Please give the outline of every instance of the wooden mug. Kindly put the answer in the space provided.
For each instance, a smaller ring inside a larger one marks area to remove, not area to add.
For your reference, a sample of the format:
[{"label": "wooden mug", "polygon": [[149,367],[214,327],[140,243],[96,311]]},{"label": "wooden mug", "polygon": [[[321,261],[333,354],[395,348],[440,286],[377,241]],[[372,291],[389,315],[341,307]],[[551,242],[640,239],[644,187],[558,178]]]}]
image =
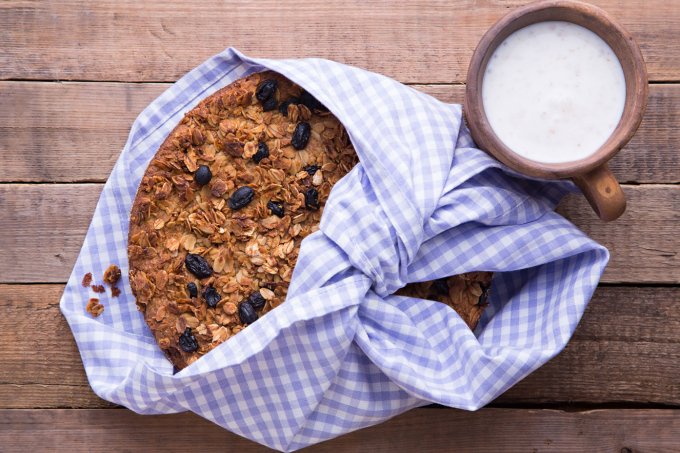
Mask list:
[{"label": "wooden mug", "polygon": [[[603,221],[615,220],[625,211],[626,201],[620,185],[606,164],[632,137],[640,124],[646,107],[648,92],[646,67],[639,48],[632,36],[601,9],[585,3],[568,0],[541,0],[514,10],[502,18],[485,33],[474,52],[468,70],[464,106],[465,117],[472,136],[478,146],[514,170],[534,177],[551,179],[572,178],[584,194],[594,210]],[[486,66],[495,49],[512,33],[531,24],[545,21],[567,21],[584,27],[594,32],[610,46],[620,61],[625,76],[626,96],[623,114],[615,130],[608,139],[596,152],[581,160],[563,163],[541,163],[523,157],[515,153],[498,138],[492,129],[486,116],[482,99],[482,84]]]}]

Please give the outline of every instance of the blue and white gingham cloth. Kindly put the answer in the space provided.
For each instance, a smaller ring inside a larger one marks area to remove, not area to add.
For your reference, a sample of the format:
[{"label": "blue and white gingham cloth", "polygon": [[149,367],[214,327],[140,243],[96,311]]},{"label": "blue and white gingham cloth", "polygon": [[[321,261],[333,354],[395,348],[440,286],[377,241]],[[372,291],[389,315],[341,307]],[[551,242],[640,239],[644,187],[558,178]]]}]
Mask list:
[{"label": "blue and white gingham cloth", "polygon": [[[142,112],[133,125],[129,139],[104,188],[81,251],[59,306],[73,330],[92,389],[102,398],[147,415],[190,410],[242,436],[279,450],[293,450],[386,420],[413,407],[434,403],[470,410],[481,408],[558,353],[570,339],[608,261],[608,252],[552,210],[560,198],[573,187],[570,183],[529,180],[512,172],[475,147],[461,119],[461,106],[447,104],[383,76],[322,59],[284,60],[251,59],[231,48],[213,57],[180,79]],[[333,188],[322,218],[320,230],[304,240],[286,302],[178,374],[159,349],[136,306],[126,277],[121,280],[120,298],[103,297],[105,312],[95,320],[84,311],[90,293],[79,284],[86,271],[100,277],[108,264],[118,263],[127,276],[128,266],[126,253],[129,211],[139,183],[152,156],[183,115],[206,96],[237,79],[266,68],[279,72],[308,90],[344,123],[361,162]],[[408,282],[423,281],[475,270],[496,271],[490,304],[474,334],[457,314],[444,304],[390,295]]]}]

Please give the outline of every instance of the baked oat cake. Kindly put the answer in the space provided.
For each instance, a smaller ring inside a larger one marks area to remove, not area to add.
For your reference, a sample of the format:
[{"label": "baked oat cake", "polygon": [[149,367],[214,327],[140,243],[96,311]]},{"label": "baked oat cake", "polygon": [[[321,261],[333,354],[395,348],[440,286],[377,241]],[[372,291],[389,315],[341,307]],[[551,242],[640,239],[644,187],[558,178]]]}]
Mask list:
[{"label": "baked oat cake", "polygon": [[[128,242],[129,278],[137,304],[159,345],[173,364],[181,369],[229,338],[284,301],[302,239],[317,229],[324,205],[333,185],[357,163],[358,159],[343,126],[321,103],[279,74],[264,72],[241,79],[209,96],[185,116],[163,143],[149,165],[139,187],[131,212]],[[485,304],[491,274],[477,273],[408,286],[399,293],[438,300],[450,304],[473,329]]]}]

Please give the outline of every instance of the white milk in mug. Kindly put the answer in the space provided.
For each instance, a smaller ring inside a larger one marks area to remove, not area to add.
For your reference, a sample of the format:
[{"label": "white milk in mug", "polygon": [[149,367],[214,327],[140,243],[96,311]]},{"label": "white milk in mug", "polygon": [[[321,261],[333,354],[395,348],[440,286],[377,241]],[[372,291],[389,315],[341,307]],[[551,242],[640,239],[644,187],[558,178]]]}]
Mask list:
[{"label": "white milk in mug", "polygon": [[485,113],[491,127],[500,140],[515,153],[528,159],[542,163],[562,163],[580,160],[594,153],[613,133],[622,115],[626,98],[625,78],[621,65],[612,49],[595,33],[581,26],[569,22],[548,21],[530,25],[513,33],[504,40],[493,53],[485,70],[482,87],[482,96]]}]

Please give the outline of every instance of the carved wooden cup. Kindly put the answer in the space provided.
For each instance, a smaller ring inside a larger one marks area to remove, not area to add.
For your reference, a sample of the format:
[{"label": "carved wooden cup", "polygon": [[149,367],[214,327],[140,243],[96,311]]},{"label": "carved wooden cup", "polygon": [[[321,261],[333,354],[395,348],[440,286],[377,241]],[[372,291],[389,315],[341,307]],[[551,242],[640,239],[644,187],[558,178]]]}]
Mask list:
[{"label": "carved wooden cup", "polygon": [[[647,101],[647,73],[640,50],[633,37],[600,8],[581,2],[566,0],[545,0],[532,3],[512,11],[490,28],[482,38],[473,54],[468,71],[464,107],[465,117],[474,140],[480,147],[509,167],[530,176],[549,179],[572,178],[584,194],[594,210],[603,221],[615,220],[625,211],[626,201],[622,189],[607,165],[608,161],[632,138],[642,119]],[[548,164],[527,159],[515,153],[500,140],[492,129],[485,114],[482,98],[482,83],[487,63],[496,48],[512,33],[531,24],[546,21],[568,21],[587,28],[602,38],[612,49],[620,61],[625,76],[626,96],[623,114],[614,132],[598,150],[586,158],[574,162]]]}]

